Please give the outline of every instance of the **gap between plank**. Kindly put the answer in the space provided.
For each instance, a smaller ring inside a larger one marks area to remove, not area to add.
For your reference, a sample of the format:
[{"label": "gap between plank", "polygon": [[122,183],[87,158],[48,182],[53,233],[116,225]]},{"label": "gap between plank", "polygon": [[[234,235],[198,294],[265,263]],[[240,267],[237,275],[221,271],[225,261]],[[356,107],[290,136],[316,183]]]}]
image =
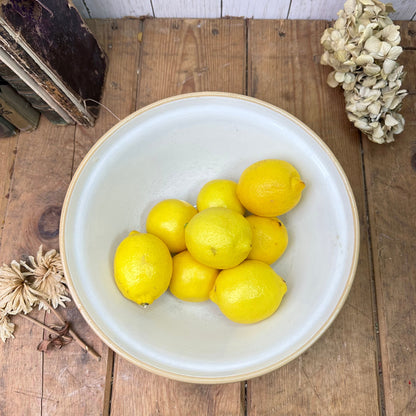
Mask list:
[{"label": "gap between plank", "polygon": [[[249,54],[249,19],[244,19],[245,25],[244,24],[245,35],[245,74],[244,91],[244,95],[248,96],[249,64],[248,60]],[[241,391],[241,400],[242,412],[243,416],[247,416],[248,412],[247,394],[248,392],[248,381],[246,380],[241,382],[242,386]],[[221,15],[222,13],[222,0],[221,2]]]},{"label": "gap between plank", "polygon": [[244,91],[244,95],[248,95],[248,82],[249,78],[248,74],[249,70],[249,65],[248,60],[249,50],[249,19],[245,19],[245,80]]},{"label": "gap between plank", "polygon": [[134,104],[134,108],[137,112],[138,108],[137,109],[138,101],[138,96],[140,93],[141,68],[142,56],[143,46],[145,39],[144,29],[147,18],[145,17],[144,19],[140,21],[139,28],[139,30],[142,34],[142,38],[140,43],[138,44],[139,50],[137,62],[137,72],[136,87],[136,91],[134,99],[135,100]]},{"label": "gap between plank", "polygon": [[[104,405],[103,410],[103,415],[107,416],[111,416],[112,406],[112,398],[114,381],[115,363],[115,357],[116,353],[108,347],[107,367],[105,383]],[[138,30],[142,33],[142,38],[141,42],[138,42],[139,54],[138,52],[137,67],[136,92],[134,98],[134,107],[137,111],[138,96],[140,89],[141,68],[142,54],[144,38],[144,21],[148,19],[146,17],[139,22]],[[154,12],[152,0],[150,2],[152,7],[153,17],[155,17]]]},{"label": "gap between plank", "polygon": [[[44,390],[44,356],[45,352],[43,350],[41,353],[41,381],[42,379],[41,386],[41,392],[40,411],[40,416],[43,416],[43,410]],[[44,339],[45,334],[45,330],[42,330],[42,339]],[[43,321],[45,322],[46,315],[45,313]]]},{"label": "gap between plank", "polygon": [[373,246],[371,234],[370,214],[369,212],[368,191],[366,174],[364,157],[363,134],[360,132],[360,141],[361,161],[363,176],[364,199],[365,215],[365,223],[367,235],[368,251],[369,260],[371,292],[372,300],[372,309],[374,327],[373,330],[375,334],[376,346],[376,357],[377,379],[378,397],[380,416],[386,416],[385,405],[385,397],[383,379],[383,372],[380,339],[379,331],[378,308],[377,297],[375,283],[374,259],[373,254]]},{"label": "gap between plank", "polygon": [[104,400],[103,415],[107,416],[111,416],[112,393],[113,390],[114,372],[115,355],[114,351],[109,348],[108,349],[107,362],[107,366],[105,382],[104,391]]}]

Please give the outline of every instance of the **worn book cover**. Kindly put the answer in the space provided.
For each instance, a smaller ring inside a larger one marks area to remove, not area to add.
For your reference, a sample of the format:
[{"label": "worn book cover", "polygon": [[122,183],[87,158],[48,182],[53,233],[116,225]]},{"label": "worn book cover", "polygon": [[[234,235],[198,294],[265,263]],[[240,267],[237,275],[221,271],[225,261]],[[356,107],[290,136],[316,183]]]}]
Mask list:
[{"label": "worn book cover", "polygon": [[13,136],[17,133],[17,131],[15,127],[5,119],[1,116],[0,117],[0,138],[5,138]]},{"label": "worn book cover", "polygon": [[27,100],[32,106],[34,108],[42,113],[48,120],[57,125],[67,125],[72,122],[69,119],[68,122],[62,117],[51,107],[31,88],[15,73],[5,64],[0,60],[0,75],[2,79],[15,89],[17,93]]},{"label": "worn book cover", "polygon": [[106,71],[106,56],[71,2],[66,0],[44,0],[40,1],[20,0],[0,0],[0,48],[3,52],[0,59],[11,69],[49,105],[55,110],[59,106],[74,122],[89,126],[93,125],[98,112]]},{"label": "worn book cover", "polygon": [[22,132],[30,132],[37,128],[39,120],[40,113],[34,109],[25,99],[15,92],[13,88],[6,84],[4,83],[0,82],[0,115]]}]

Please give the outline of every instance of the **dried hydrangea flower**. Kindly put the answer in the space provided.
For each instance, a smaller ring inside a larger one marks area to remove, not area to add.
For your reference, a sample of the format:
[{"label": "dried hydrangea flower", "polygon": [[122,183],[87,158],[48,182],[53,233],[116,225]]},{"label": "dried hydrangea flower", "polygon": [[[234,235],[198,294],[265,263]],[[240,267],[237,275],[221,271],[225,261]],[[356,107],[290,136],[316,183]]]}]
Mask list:
[{"label": "dried hydrangea flower", "polygon": [[32,288],[40,292],[44,295],[44,299],[39,299],[39,309],[44,309],[48,310],[51,307],[56,308],[60,305],[65,307],[65,302],[71,301],[68,295],[68,290],[65,281],[64,273],[60,255],[57,251],[53,249],[43,254],[43,248],[41,244],[36,256],[36,260],[32,255],[28,257],[28,263],[22,261],[21,265],[31,274],[33,282],[31,283]]},{"label": "dried hydrangea flower", "polygon": [[378,0],[347,0],[343,10],[338,11],[338,17],[333,27],[325,30],[321,38],[321,42],[325,50],[321,58],[321,64],[331,66],[334,70],[328,76],[327,82],[332,87],[342,86],[344,93],[347,115],[350,121],[373,141],[378,143],[393,142],[395,134],[402,133],[404,126],[404,118],[399,112],[403,98],[407,95],[407,91],[401,88],[404,75],[403,67],[396,61],[404,49],[399,46],[401,39],[399,26],[395,25],[388,15],[395,10],[390,4],[385,4]]},{"label": "dried hydrangea flower", "polygon": [[4,342],[9,338],[14,338],[13,334],[15,325],[9,320],[8,315],[4,310],[0,310],[0,337],[3,342]]},{"label": "dried hydrangea flower", "polygon": [[23,313],[27,314],[34,308],[32,307],[45,298],[42,293],[32,287],[29,278],[29,273],[21,271],[21,267],[19,263],[14,260],[10,266],[4,264],[0,269],[0,308],[5,311],[6,314],[15,315],[23,312]]}]

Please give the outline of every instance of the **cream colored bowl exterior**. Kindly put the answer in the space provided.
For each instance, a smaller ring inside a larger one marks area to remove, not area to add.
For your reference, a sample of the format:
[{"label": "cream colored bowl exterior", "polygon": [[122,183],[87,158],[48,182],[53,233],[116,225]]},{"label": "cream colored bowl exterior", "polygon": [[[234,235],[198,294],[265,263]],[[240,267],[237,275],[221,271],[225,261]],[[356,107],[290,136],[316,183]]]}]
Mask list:
[{"label": "cream colored bowl exterior", "polygon": [[[131,362],[154,373],[182,381],[200,383],[221,383],[238,381],[262,375],[288,363],[312,345],[332,323],[346,299],[353,281],[359,255],[359,222],[353,194],[345,174],[337,160],[325,144],[314,132],[293,116],[274,106],[250,97],[218,92],[202,92],[172,97],[152,104],[132,114],[113,127],[93,146],[76,171],[64,201],[60,227],[60,248],[68,284],[77,306],[89,325],[110,348]],[[227,320],[211,301],[195,304],[180,301],[167,292],[146,310],[121,296],[114,282],[112,272],[113,255],[118,244],[131,229],[145,231],[145,219],[152,205],[165,198],[180,198],[195,204],[198,191],[207,180],[222,178],[237,180],[244,168],[253,162],[266,158],[277,158],[289,161],[297,167],[306,185],[300,205],[281,217],[289,230],[289,245],[285,255],[272,266],[287,281],[288,291],[278,311],[269,319],[253,325],[240,325]]]}]

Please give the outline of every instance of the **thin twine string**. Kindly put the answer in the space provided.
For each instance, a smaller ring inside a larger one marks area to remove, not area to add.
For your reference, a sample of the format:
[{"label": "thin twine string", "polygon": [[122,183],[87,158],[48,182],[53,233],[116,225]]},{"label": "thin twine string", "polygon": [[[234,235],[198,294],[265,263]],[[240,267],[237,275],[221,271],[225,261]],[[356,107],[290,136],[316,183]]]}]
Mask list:
[{"label": "thin twine string", "polygon": [[93,99],[89,98],[85,99],[84,98],[83,102],[85,110],[87,110],[87,106],[86,103],[87,101],[91,101],[98,105],[102,107],[106,110],[115,118],[119,121],[121,121],[121,119],[111,110],[108,107],[101,103]]}]

